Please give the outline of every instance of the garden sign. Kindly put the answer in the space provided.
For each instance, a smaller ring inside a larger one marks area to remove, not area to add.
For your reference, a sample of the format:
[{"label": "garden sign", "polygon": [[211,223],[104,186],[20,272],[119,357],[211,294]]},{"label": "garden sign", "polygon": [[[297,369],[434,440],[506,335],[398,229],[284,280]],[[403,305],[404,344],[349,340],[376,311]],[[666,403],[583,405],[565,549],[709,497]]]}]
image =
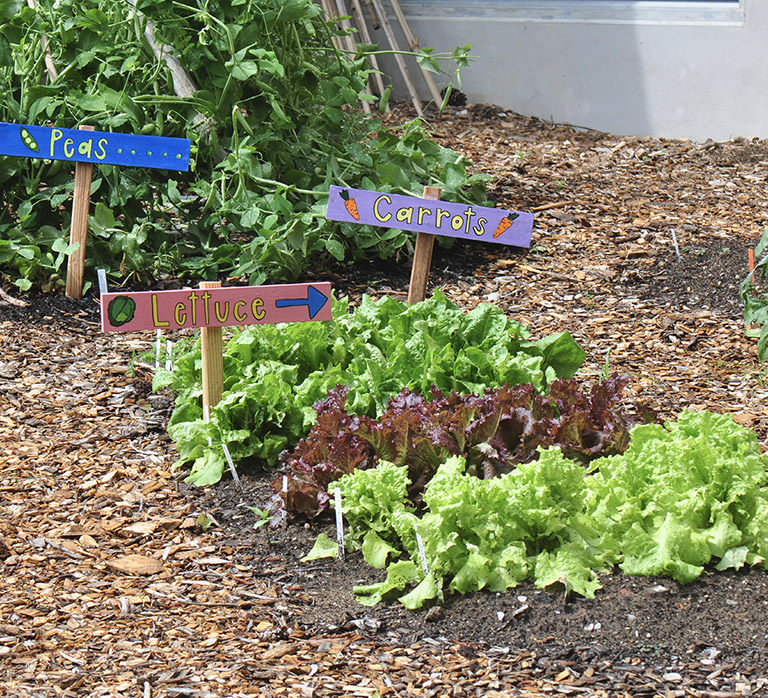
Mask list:
[{"label": "garden sign", "polygon": [[103,164],[185,171],[189,168],[190,141],[185,139],[95,131],[92,126],[82,126],[77,129],[23,125],[0,122],[0,155],[70,161],[75,163],[75,180],[70,245],[78,244],[78,248],[69,256],[66,292],[67,296],[79,298],[82,294],[83,277],[92,168],[93,164]]},{"label": "garden sign", "polygon": [[197,328],[201,329],[203,393],[203,411],[207,418],[210,408],[220,400],[223,388],[222,327],[312,321],[326,321],[332,318],[330,282],[234,287],[221,287],[220,282],[202,282],[199,289],[105,293],[101,295],[101,325],[104,332]]},{"label": "garden sign", "polygon": [[332,184],[329,191],[329,199],[326,217],[333,220],[414,231],[418,232],[408,302],[423,300],[426,292],[434,235],[439,235],[529,248],[532,232],[534,214],[451,202],[440,201],[440,188],[425,187],[424,198],[341,187]]}]

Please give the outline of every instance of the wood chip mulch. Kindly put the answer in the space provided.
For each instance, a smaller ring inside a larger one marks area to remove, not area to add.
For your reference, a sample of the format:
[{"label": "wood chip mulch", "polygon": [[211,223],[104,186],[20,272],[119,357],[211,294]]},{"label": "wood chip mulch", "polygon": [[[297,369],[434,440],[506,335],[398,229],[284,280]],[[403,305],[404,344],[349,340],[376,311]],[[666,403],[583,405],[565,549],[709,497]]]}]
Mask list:
[{"label": "wood chip mulch", "polygon": [[[373,633],[363,618],[321,633],[300,621],[318,601],[295,576],[267,575],[270,552],[235,536],[225,524],[201,528],[202,500],[173,470],[174,450],[164,431],[170,398],[150,393],[151,370],[134,356],[151,348],[151,335],[101,335],[94,302],[26,296],[27,308],[15,307],[7,284],[0,314],[0,695],[24,697],[122,696],[136,698],[247,696],[486,696],[587,696],[732,698],[768,692],[768,596],[758,596],[745,621],[744,655],[739,658],[739,637],[722,638],[733,651],[698,645],[688,657],[660,651],[657,662],[622,644],[602,646],[600,640],[553,644],[531,631],[531,643],[514,645],[426,631],[411,641],[396,629]],[[768,146],[765,142],[698,143],[617,137],[529,119],[489,106],[477,106],[433,118],[430,126],[441,143],[467,152],[478,169],[494,175],[491,192],[501,206],[537,211],[533,245],[529,252],[475,244],[435,252],[432,282],[463,307],[490,300],[530,327],[534,337],[568,328],[589,355],[582,374],[597,377],[604,368],[630,375],[630,395],[670,417],[686,406],[728,412],[764,440],[768,435],[768,387],[752,341],[744,337],[736,286],[746,273],[746,252],[768,222]],[[375,265],[332,279],[352,294],[405,293],[408,260],[399,260],[385,271]],[[681,603],[679,596],[659,601],[659,624],[664,624],[665,604]],[[712,604],[713,623],[731,607]]]}]

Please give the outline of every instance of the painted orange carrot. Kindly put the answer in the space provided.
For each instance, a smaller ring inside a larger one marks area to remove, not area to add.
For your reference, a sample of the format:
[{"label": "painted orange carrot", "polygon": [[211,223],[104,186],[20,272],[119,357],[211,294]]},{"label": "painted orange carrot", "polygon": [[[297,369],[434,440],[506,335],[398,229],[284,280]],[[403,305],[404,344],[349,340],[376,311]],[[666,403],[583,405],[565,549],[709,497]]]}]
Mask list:
[{"label": "painted orange carrot", "polygon": [[347,210],[353,218],[358,221],[360,220],[357,204],[354,198],[351,198],[347,190],[341,190],[340,195],[344,201],[344,205]]},{"label": "painted orange carrot", "polygon": [[515,213],[510,213],[505,217],[501,219],[495,230],[493,234],[493,239],[497,238],[505,232],[512,224],[515,219],[519,217],[519,214]]}]

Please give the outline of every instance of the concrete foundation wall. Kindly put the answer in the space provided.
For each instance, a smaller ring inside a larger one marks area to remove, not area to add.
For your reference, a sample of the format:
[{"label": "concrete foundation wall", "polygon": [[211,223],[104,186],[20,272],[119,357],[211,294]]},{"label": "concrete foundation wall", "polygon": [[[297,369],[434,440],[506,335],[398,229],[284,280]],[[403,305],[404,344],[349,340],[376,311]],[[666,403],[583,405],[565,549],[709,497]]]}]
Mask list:
[{"label": "concrete foundation wall", "polygon": [[[492,104],[523,114],[624,135],[726,140],[736,137],[768,137],[768,1],[746,0],[739,2],[643,2],[595,0],[484,0],[462,4],[455,0],[439,0],[435,4],[400,0],[408,22],[421,45],[449,52],[458,45],[471,44],[475,61],[462,71],[462,88],[470,102]],[[393,62],[385,61],[386,70],[403,86]],[[447,77],[437,78],[445,85]]]}]

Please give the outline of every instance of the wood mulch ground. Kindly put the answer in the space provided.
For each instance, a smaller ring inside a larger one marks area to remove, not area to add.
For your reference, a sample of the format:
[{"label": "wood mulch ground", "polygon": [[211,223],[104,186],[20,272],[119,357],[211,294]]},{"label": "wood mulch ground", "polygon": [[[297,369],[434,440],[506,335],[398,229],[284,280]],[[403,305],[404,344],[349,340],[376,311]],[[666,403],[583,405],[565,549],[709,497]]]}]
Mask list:
[{"label": "wood mulch ground", "polygon": [[[149,698],[180,696],[632,696],[728,697],[765,694],[768,683],[768,575],[761,569],[729,574],[709,573],[685,588],[666,580],[607,575],[596,600],[568,599],[524,585],[507,594],[477,594],[449,600],[443,607],[413,614],[398,607],[356,607],[350,586],[372,574],[356,559],[302,566],[298,561],[327,522],[265,534],[242,504],[262,505],[269,479],[255,474],[205,490],[191,489],[172,469],[175,452],[164,431],[171,397],[150,394],[151,369],[132,368],[134,353],[149,349],[153,336],[100,334],[95,302],[29,294],[23,308],[0,298],[0,696],[119,696]],[[741,326],[738,284],[747,272],[747,251],[768,223],[768,144],[762,141],[718,143],[617,137],[529,119],[489,106],[475,106],[430,119],[438,141],[468,154],[478,170],[492,174],[491,192],[499,205],[538,212],[530,251],[474,243],[435,251],[432,283],[464,308],[489,300],[529,326],[534,337],[568,328],[589,355],[581,375],[589,382],[605,368],[630,375],[629,395],[671,417],[684,407],[728,412],[765,440],[768,436],[767,376]],[[323,274],[352,296],[406,293],[407,259]],[[212,524],[202,530],[200,513]]]}]

